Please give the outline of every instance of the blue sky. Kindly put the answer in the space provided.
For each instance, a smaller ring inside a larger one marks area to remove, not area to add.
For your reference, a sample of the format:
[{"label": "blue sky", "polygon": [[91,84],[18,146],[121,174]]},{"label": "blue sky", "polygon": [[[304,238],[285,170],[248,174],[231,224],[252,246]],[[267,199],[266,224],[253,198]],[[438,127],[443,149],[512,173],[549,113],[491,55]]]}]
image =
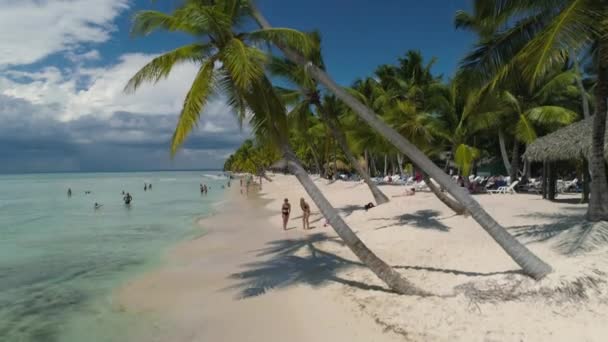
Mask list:
[{"label": "blue sky", "polygon": [[[154,87],[145,87],[134,95],[126,95],[121,91],[127,79],[152,56],[188,42],[191,38],[181,35],[162,33],[134,39],[129,36],[130,18],[139,9],[169,10],[180,1],[117,0],[4,0],[0,5],[0,103],[0,172],[87,171],[112,171],[162,169],[219,168],[226,157],[247,135],[247,130],[241,131],[225,105],[218,100],[210,103],[196,132],[174,160],[169,159],[168,144],[183,97],[195,71],[195,66],[183,66],[176,69],[173,76]],[[324,57],[329,71],[339,83],[347,85],[356,79],[370,75],[378,64],[392,63],[408,49],[420,50],[428,60],[432,56],[439,57],[434,72],[449,77],[455,70],[459,60],[475,40],[471,34],[455,30],[452,23],[455,10],[469,8],[468,0],[429,0],[425,1],[401,0],[332,0],[285,1],[258,0],[259,6],[274,26],[287,26],[302,30],[318,29],[322,32]]]}]

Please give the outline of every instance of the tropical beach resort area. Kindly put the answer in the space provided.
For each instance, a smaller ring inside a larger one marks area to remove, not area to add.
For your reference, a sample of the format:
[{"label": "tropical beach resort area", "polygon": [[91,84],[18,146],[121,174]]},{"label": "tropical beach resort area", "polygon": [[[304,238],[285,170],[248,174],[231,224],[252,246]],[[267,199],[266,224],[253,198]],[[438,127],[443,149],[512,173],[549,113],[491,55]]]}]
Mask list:
[{"label": "tropical beach resort area", "polygon": [[[21,41],[7,40],[13,51],[0,59],[0,122],[8,122],[0,134],[9,149],[0,148],[0,341],[21,341],[606,341],[608,337],[608,128],[608,1],[562,1],[472,0],[411,2],[319,1],[188,0],[163,2],[97,0],[95,10],[81,13],[67,2],[46,1],[0,4],[0,21],[24,12],[59,20],[46,39],[62,38],[61,44],[30,50]],[[74,4],[94,6],[90,0],[74,0]],[[14,27],[25,38],[29,29]]]}]

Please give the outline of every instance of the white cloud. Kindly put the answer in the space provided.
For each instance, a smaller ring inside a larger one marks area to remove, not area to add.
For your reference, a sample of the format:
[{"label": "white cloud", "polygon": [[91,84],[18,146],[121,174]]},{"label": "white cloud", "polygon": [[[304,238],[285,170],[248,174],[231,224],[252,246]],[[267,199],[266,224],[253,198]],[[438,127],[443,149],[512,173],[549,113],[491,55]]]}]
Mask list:
[{"label": "white cloud", "polygon": [[83,53],[77,53],[73,51],[68,51],[65,56],[66,58],[75,63],[83,62],[88,61],[93,61],[101,59],[101,55],[98,50],[90,50],[90,51]]},{"label": "white cloud", "polygon": [[[9,70],[0,75],[0,94],[28,101],[33,104],[52,108],[52,118],[66,122],[90,115],[111,120],[111,116],[117,112],[126,112],[147,115],[162,115],[171,114],[177,116],[182,108],[183,100],[189,89],[197,70],[197,66],[193,64],[185,64],[176,66],[168,78],[160,81],[156,84],[144,84],[135,93],[127,94],[123,90],[129,79],[144,65],[154,57],[154,55],[139,54],[128,54],[120,57],[118,63],[106,67],[92,68],[79,67],[73,70],[63,71],[55,67],[47,67],[35,72]],[[219,133],[235,129],[236,121],[224,100],[220,98],[210,100],[201,116],[201,121],[197,131],[205,133]]]},{"label": "white cloud", "polygon": [[10,65],[25,65],[38,61],[51,54],[71,49],[83,43],[100,43],[108,40],[113,29],[112,22],[123,10],[128,8],[129,0],[0,0],[0,56],[0,67]]}]

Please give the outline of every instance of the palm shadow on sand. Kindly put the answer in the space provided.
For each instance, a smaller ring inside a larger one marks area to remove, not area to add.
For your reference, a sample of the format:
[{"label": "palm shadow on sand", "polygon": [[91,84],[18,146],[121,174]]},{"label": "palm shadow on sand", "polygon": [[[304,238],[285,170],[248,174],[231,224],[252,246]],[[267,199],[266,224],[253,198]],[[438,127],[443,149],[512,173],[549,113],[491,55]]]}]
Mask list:
[{"label": "palm shadow on sand", "polygon": [[552,242],[554,250],[563,254],[572,254],[591,251],[604,245],[608,244],[608,224],[604,222],[590,222],[586,220],[584,208],[566,208],[564,212],[551,214],[541,213],[535,213],[520,215],[522,217],[548,220],[546,224],[516,226],[507,228],[513,235],[527,243],[533,243]]},{"label": "palm shadow on sand", "polygon": [[[315,233],[302,238],[271,241],[266,248],[258,250],[256,256],[271,258],[261,261],[244,264],[245,271],[233,274],[229,277],[238,281],[238,283],[225,289],[230,291],[237,290],[237,298],[241,299],[263,295],[273,289],[279,289],[299,284],[307,284],[314,287],[322,286],[335,282],[366,290],[374,290],[393,293],[393,291],[377,285],[370,285],[359,282],[338,277],[337,273],[342,270],[354,267],[363,267],[361,263],[352,261],[322,250],[316,247],[314,243],[327,242],[343,246],[343,242],[338,238],[329,237],[323,233]],[[308,256],[299,256],[294,254],[304,249]]]},{"label": "palm shadow on sand", "polygon": [[384,229],[398,225],[402,226],[407,225],[421,229],[428,229],[437,230],[443,232],[449,232],[450,228],[438,220],[440,212],[435,210],[431,210],[425,209],[414,212],[416,213],[399,215],[392,218],[381,218],[371,219],[374,221],[394,221],[391,223],[375,228],[377,230]]},{"label": "palm shadow on sand", "polygon": [[[244,299],[263,295],[272,290],[286,288],[294,285],[305,284],[316,287],[337,283],[363,290],[370,290],[391,293],[395,292],[383,286],[363,283],[352,279],[347,279],[337,276],[339,272],[344,270],[365,267],[362,263],[346,259],[318,248],[315,243],[325,242],[341,246],[345,246],[339,238],[330,237],[323,233],[316,233],[301,238],[270,241],[265,248],[256,251],[256,256],[265,259],[260,261],[243,264],[244,271],[229,275],[231,279],[236,280],[236,284],[222,290],[227,291],[236,291],[236,299]],[[475,277],[503,274],[519,273],[519,270],[511,270],[487,273],[411,265],[392,266],[397,269],[419,272],[436,272]],[[295,254],[306,250],[306,256],[300,256]]]}]

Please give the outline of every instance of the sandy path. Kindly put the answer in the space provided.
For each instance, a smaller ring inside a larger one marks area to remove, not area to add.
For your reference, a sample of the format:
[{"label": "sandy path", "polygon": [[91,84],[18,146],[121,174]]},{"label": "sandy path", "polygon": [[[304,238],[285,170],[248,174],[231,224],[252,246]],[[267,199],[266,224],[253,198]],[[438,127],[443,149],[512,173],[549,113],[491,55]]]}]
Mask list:
[{"label": "sandy path", "polygon": [[[147,341],[329,341],[400,341],[404,337],[387,331],[378,325],[353,302],[344,297],[341,285],[324,282],[321,275],[315,275],[319,264],[309,265],[304,264],[290,265],[286,265],[285,251],[298,253],[297,249],[291,250],[305,234],[299,228],[284,232],[268,221],[270,216],[262,200],[246,200],[239,196],[234,189],[229,204],[231,215],[223,212],[200,223],[210,230],[205,236],[182,244],[169,255],[166,266],[132,281],[117,293],[118,301],[127,313],[154,316],[157,322],[141,339]],[[296,218],[290,226],[300,222]],[[267,248],[277,248],[273,252]]]}]

